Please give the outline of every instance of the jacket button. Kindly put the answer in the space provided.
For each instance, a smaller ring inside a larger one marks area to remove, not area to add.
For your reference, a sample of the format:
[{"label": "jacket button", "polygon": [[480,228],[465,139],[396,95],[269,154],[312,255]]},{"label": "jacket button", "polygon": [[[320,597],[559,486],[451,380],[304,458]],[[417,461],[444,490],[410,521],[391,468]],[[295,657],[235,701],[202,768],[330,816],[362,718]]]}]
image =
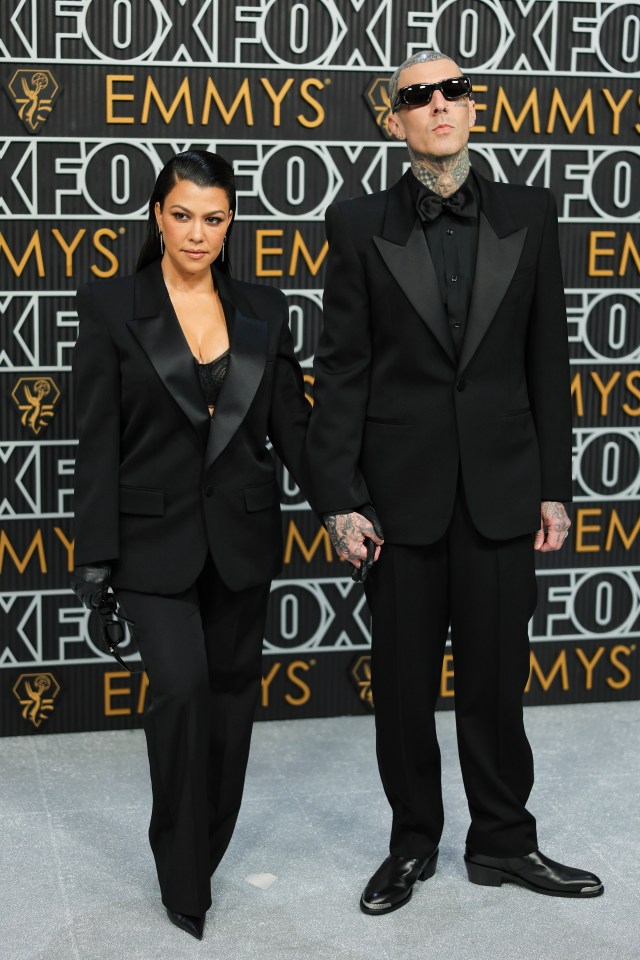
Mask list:
[{"label": "jacket button", "polygon": [[211,497],[213,493],[213,487],[210,485],[206,485],[204,489],[205,496],[207,497]]},{"label": "jacket button", "polygon": [[466,380],[459,378],[456,384],[456,389],[460,392],[464,391],[466,386]]}]

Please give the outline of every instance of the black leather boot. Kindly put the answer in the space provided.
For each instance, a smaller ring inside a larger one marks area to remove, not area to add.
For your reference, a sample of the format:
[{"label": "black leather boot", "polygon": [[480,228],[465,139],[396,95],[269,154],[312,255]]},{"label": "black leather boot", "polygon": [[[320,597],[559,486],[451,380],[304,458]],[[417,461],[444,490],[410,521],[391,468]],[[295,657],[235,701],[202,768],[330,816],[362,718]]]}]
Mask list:
[{"label": "black leather boot", "polygon": [[467,848],[464,859],[466,864],[469,880],[476,884],[492,886],[501,886],[503,882],[515,883],[535,892],[555,896],[588,898],[601,895],[605,888],[597,876],[589,872],[558,863],[548,858],[538,850],[525,856],[501,858],[477,854]]},{"label": "black leather boot", "polygon": [[389,913],[400,908],[410,900],[415,883],[419,880],[423,881],[433,876],[435,872],[438,858],[438,848],[428,858],[413,859],[390,855],[385,860],[371,878],[361,896],[360,907],[363,912],[370,915],[377,915]]}]

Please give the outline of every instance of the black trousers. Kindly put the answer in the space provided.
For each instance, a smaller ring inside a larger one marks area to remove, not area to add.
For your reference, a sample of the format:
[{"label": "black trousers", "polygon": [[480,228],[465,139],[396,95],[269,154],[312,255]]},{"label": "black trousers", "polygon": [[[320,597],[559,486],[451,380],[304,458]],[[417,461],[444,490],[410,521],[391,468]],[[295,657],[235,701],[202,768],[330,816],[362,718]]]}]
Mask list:
[{"label": "black trousers", "polygon": [[532,535],[506,541],[491,541],[481,536],[472,524],[460,483],[452,520],[443,539],[429,546],[384,545],[379,561],[373,567],[365,587],[372,616],[372,686],[375,709],[378,764],[383,785],[393,812],[390,853],[407,857],[425,857],[438,846],[444,820],[441,786],[441,762],[433,712],[440,687],[444,648],[450,624],[454,665],[455,709],[459,757],[471,818],[467,842],[475,852],[498,856],[522,856],[537,849],[535,820],[525,807],[533,784],[533,758],[523,725],[522,697],[529,673],[528,621],[535,607],[536,589]]},{"label": "black trousers", "polygon": [[262,637],[269,593],[269,583],[239,592],[227,590],[209,557],[196,583],[184,593],[168,596],[150,595],[124,590],[118,591],[118,599],[125,615],[135,622],[134,632],[150,681],[148,706],[144,718],[152,786],[153,804],[149,833],[164,904],[173,911],[202,916],[211,904],[210,880],[230,841],[240,807],[256,703],[261,680]]}]

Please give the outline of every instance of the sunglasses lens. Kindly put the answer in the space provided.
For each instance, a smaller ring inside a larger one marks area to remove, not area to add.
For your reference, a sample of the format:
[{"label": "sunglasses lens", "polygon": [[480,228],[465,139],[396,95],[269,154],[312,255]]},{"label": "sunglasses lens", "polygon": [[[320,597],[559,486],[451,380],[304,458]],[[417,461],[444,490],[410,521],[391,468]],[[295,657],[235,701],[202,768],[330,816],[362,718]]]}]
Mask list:
[{"label": "sunglasses lens", "polygon": [[470,80],[466,77],[454,77],[442,81],[441,88],[444,97],[449,100],[453,100],[468,95],[471,91],[471,85]]},{"label": "sunglasses lens", "polygon": [[472,86],[469,77],[452,77],[435,84],[413,84],[400,89],[395,109],[402,104],[409,106],[425,105],[431,102],[434,91],[439,89],[446,100],[455,100],[471,94]]},{"label": "sunglasses lens", "polygon": [[434,88],[433,84],[414,84],[405,88],[401,91],[402,95],[402,102],[410,106],[428,104],[431,100]]}]

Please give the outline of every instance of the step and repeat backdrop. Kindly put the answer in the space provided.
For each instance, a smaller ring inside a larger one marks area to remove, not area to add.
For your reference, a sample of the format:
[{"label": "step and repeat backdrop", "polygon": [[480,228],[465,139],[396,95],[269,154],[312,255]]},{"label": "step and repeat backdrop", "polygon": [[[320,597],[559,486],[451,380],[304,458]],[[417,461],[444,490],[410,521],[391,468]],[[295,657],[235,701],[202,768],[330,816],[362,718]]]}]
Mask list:
[{"label": "step and repeat backdrop", "polygon": [[[333,199],[386,189],[406,170],[407,150],[389,137],[386,80],[397,64],[421,48],[449,53],[473,79],[478,120],[472,135],[473,164],[496,180],[551,187],[557,199],[568,310],[574,413],[574,497],[571,535],[561,554],[539,557],[539,604],[531,626],[531,674],[525,702],[539,704],[640,697],[640,262],[640,3],[597,0],[67,0],[5,0],[0,8],[0,395],[0,732],[5,735],[139,726],[147,692],[146,678],[121,671],[92,638],[86,614],[66,586],[73,561],[72,493],[75,446],[70,358],[77,331],[73,292],[84,281],[132,271],[141,242],[148,199],[157,171],[172,154],[191,146],[218,151],[235,166],[239,196],[233,260],[235,276],[281,287],[287,294],[296,349],[312,400],[312,357],[319,334],[325,256],[324,210]],[[283,574],[273,585],[266,636],[260,718],[306,717],[371,711],[369,620],[362,590],[332,553],[328,537],[285,471],[281,470],[285,553]],[[453,705],[455,666],[447,652],[442,671],[441,706]]]}]

